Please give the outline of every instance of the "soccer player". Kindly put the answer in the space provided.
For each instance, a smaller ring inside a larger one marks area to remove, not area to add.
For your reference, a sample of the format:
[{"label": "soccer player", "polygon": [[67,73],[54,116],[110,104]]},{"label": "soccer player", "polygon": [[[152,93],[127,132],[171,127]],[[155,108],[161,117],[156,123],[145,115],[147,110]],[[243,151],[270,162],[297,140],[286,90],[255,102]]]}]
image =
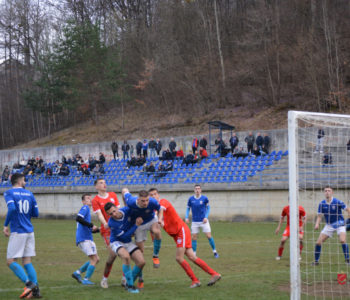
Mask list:
[{"label": "soccer player", "polygon": [[[84,285],[92,285],[95,284],[89,280],[93,274],[95,270],[96,265],[99,261],[99,259],[95,243],[94,243],[92,234],[99,231],[97,227],[91,223],[91,216],[90,212],[91,204],[91,196],[88,194],[84,194],[82,197],[82,201],[83,205],[78,214],[76,218],[77,223],[76,236],[76,245],[89,257],[89,261],[85,262],[81,267],[72,274],[72,277]],[[86,272],[84,279],[82,280],[81,274]]]},{"label": "soccer player", "polygon": [[[283,254],[284,246],[285,242],[289,239],[290,235],[290,222],[289,205],[288,205],[283,208],[279,222],[279,223],[275,231],[276,236],[279,233],[280,229],[285,217],[287,216],[287,225],[283,233],[279,248],[278,249],[278,255],[275,260],[280,260]],[[299,231],[300,251],[300,255],[301,255],[303,247],[304,226],[306,222],[306,214],[305,209],[301,206],[299,206]]]},{"label": "soccer player", "polygon": [[[39,213],[37,203],[33,195],[30,191],[25,189],[25,178],[24,174],[14,173],[11,178],[12,189],[10,189],[3,194],[8,208],[8,210],[4,225],[3,232],[6,237],[9,237],[7,252],[7,264],[13,272],[25,285],[24,291],[20,296],[20,298],[30,297],[37,298],[41,298],[37,280],[37,276],[36,271],[31,261],[31,257],[35,256],[35,243],[34,230],[31,221],[31,217],[38,217]],[[21,265],[16,262],[18,258],[22,258],[23,269]]]},{"label": "soccer player", "polygon": [[[111,243],[111,248],[122,260],[123,264],[122,268],[126,278],[127,282],[126,288],[129,293],[137,293],[140,291],[134,287],[134,282],[141,272],[145,264],[143,255],[139,248],[132,242],[131,237],[135,231],[143,222],[142,218],[137,217],[134,224],[131,215],[131,210],[128,206],[119,209],[112,203],[106,203],[105,210],[110,217],[108,224],[111,229],[110,241]],[[134,267],[131,271],[130,262],[131,258],[135,263]]]},{"label": "soccer player", "polygon": [[[117,207],[121,207],[120,206],[117,196],[114,192],[107,192],[107,187],[106,183],[104,179],[96,179],[94,183],[96,189],[98,193],[92,200],[92,204],[93,212],[97,214],[98,218],[101,223],[100,232],[104,240],[107,247],[109,254],[105,266],[104,270],[104,274],[100,284],[102,288],[108,288],[108,277],[111,271],[113,263],[117,255],[111,249],[109,245],[110,243],[109,238],[110,240],[110,231],[108,225],[109,215],[105,212],[104,208],[105,204],[109,202],[114,203]],[[122,280],[122,284],[124,284],[124,277]]]},{"label": "soccer player", "polygon": [[342,210],[346,210],[350,216],[350,208],[343,202],[333,197],[333,191],[331,187],[328,186],[324,188],[325,199],[320,202],[318,209],[318,213],[315,226],[315,230],[318,230],[321,220],[323,214],[325,218],[326,224],[320,234],[318,239],[316,243],[314,255],[315,261],[311,264],[316,266],[319,265],[319,261],[321,250],[322,243],[332,236],[335,231],[337,232],[342,248],[344,255],[346,264],[350,264],[349,259],[349,248],[346,242],[346,231],[344,219],[342,214]]},{"label": "soccer player", "polygon": [[201,284],[188,263],[184,258],[184,254],[193,262],[197,265],[204,271],[211,275],[211,278],[208,284],[209,286],[214,285],[217,281],[221,279],[221,275],[209,267],[204,261],[197,257],[192,248],[190,231],[188,227],[178,215],[175,209],[169,201],[165,199],[161,199],[157,189],[152,187],[149,191],[151,197],[156,199],[160,204],[162,209],[160,211],[159,216],[159,222],[167,233],[173,238],[176,244],[176,260],[180,266],[184,269],[186,273],[192,280],[191,288],[199,287]]},{"label": "soccer player", "polygon": [[210,211],[209,201],[207,197],[201,194],[201,186],[197,183],[194,188],[195,195],[191,196],[188,201],[186,213],[185,218],[186,223],[189,223],[189,213],[192,208],[192,223],[191,227],[192,235],[192,247],[195,254],[197,250],[197,242],[198,234],[201,228],[208,239],[209,243],[211,247],[215,258],[219,257],[218,253],[217,253],[214,240],[211,234],[211,229],[210,224],[208,218]]}]

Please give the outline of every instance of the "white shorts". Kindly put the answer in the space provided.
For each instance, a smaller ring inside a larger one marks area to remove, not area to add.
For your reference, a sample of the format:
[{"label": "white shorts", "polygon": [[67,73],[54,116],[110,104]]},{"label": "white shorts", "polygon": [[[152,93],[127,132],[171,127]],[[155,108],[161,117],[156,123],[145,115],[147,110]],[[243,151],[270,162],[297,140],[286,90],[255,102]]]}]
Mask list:
[{"label": "white shorts", "polygon": [[153,224],[158,222],[158,218],[156,215],[154,218],[145,224],[142,225],[137,228],[135,232],[135,241],[138,242],[146,241],[147,239],[147,232],[151,230],[151,227]]},{"label": "white shorts", "polygon": [[84,241],[79,243],[78,246],[82,251],[83,252],[88,256],[95,255],[97,254],[97,249],[95,243],[91,240],[86,240]]},{"label": "white shorts", "polygon": [[36,256],[35,247],[35,241],[34,232],[30,233],[17,233],[15,232],[10,234],[7,251],[7,259],[15,258],[30,257]]},{"label": "white shorts", "polygon": [[210,226],[209,219],[206,223],[200,222],[192,222],[191,229],[192,234],[198,234],[200,231],[200,227],[202,230],[202,232],[206,233],[211,232],[211,228]]},{"label": "white shorts", "polygon": [[121,247],[122,247],[126,249],[130,255],[139,248],[132,242],[128,243],[124,243],[119,241],[115,241],[110,245],[112,250],[113,250],[116,254]]},{"label": "white shorts", "polygon": [[341,226],[337,228],[335,228],[328,224],[326,224],[321,233],[330,237],[332,237],[333,234],[336,230],[338,236],[340,233],[344,233],[346,232],[346,228],[345,226]]}]

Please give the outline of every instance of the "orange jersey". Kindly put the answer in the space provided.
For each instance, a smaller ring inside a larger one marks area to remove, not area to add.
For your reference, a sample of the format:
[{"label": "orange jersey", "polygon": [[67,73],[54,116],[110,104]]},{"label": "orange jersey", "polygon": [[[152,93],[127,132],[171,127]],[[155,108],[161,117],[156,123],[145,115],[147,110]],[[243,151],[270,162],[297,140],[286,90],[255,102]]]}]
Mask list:
[{"label": "orange jersey", "polygon": [[[306,215],[306,213],[303,207],[301,206],[299,206],[299,226],[300,228],[303,224],[303,220],[302,220]],[[290,218],[289,211],[289,205],[288,205],[283,208],[281,216],[283,217],[287,216],[287,225],[289,228],[290,223],[289,218]]]},{"label": "orange jersey", "polygon": [[[109,219],[109,215],[105,212],[104,207],[106,203],[110,202],[114,203],[117,207],[120,207],[120,204],[116,195],[114,192],[108,192],[107,195],[108,196],[104,198],[98,195],[97,195],[93,198],[92,203],[93,212],[96,213],[99,211],[101,211],[106,221],[107,223]],[[104,232],[108,231],[108,229],[105,229],[103,225],[101,223],[101,235]]]},{"label": "orange jersey", "polygon": [[174,235],[178,233],[185,224],[187,226],[177,213],[175,209],[169,201],[165,199],[161,199],[159,202],[161,207],[163,208],[164,226],[164,230],[170,235]]}]

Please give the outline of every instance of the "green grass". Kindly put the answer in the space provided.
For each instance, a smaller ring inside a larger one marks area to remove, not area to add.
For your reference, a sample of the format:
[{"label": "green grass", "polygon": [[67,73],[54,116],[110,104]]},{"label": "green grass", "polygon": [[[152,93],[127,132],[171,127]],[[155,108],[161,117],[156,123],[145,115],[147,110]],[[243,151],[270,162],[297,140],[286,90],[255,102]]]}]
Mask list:
[{"label": "green grass", "polygon": [[[144,270],[145,288],[143,292],[138,295],[130,295],[120,286],[121,274],[121,264],[118,258],[115,263],[109,280],[110,288],[104,291],[99,286],[107,253],[100,235],[94,235],[98,249],[98,253],[101,259],[91,280],[96,282],[96,286],[88,287],[80,285],[71,278],[71,274],[87,260],[86,256],[75,246],[75,232],[76,222],[68,220],[33,220],[35,228],[37,256],[32,260],[37,271],[39,283],[44,299],[72,299],[76,300],[95,299],[191,299],[289,299],[289,292],[280,288],[288,286],[289,282],[289,244],[287,244],[283,259],[278,262],[274,260],[281,235],[273,235],[277,223],[239,223],[215,222],[211,224],[213,234],[220,257],[218,260],[214,258],[207,240],[203,234],[199,236],[197,255],[222,275],[222,280],[212,287],[205,286],[210,277],[194,264],[190,263],[195,273],[200,279],[203,285],[199,288],[193,289],[188,288],[191,282],[183,270],[175,261],[175,243],[163,230],[163,239],[160,255],[161,267],[153,270],[152,261],[152,243],[147,240],[145,251],[146,265]],[[1,234],[0,241],[0,254],[2,261],[0,268],[0,299],[17,299],[22,290],[23,285],[5,264],[7,239]],[[312,242],[309,248],[308,260],[312,260]]]}]

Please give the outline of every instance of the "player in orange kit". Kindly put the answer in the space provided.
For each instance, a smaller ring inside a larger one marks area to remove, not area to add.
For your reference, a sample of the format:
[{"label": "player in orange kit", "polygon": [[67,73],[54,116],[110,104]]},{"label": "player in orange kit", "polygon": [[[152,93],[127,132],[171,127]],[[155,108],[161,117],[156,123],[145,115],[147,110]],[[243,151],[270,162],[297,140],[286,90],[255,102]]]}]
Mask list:
[{"label": "player in orange kit", "polygon": [[116,195],[114,192],[107,192],[107,187],[106,183],[104,179],[96,179],[94,183],[96,189],[98,193],[92,201],[93,212],[96,213],[101,223],[100,233],[103,238],[107,247],[109,254],[105,265],[103,277],[101,281],[101,288],[108,288],[108,277],[111,271],[113,263],[116,257],[116,253],[111,250],[110,245],[110,230],[108,226],[108,221],[110,217],[105,211],[104,207],[106,203],[111,202],[117,207],[119,208],[120,204]]},{"label": "player in orange kit", "polygon": [[[289,205],[288,205],[283,208],[279,223],[275,231],[276,236],[277,235],[284,220],[285,216],[287,216],[287,225],[283,233],[282,237],[278,251],[278,255],[275,260],[280,260],[282,256],[285,242],[287,241],[290,235],[290,226],[289,217],[290,219],[289,210]],[[306,214],[305,209],[301,206],[299,206],[299,229],[300,251],[300,255],[301,253],[303,248],[303,244],[304,226],[306,222]]]},{"label": "player in orange kit", "polygon": [[190,230],[183,220],[180,218],[175,209],[169,201],[165,199],[161,199],[157,189],[152,187],[149,191],[150,197],[155,198],[160,203],[161,209],[158,216],[158,222],[171,237],[173,237],[177,247],[176,252],[176,260],[185,271],[192,281],[191,288],[199,287],[201,284],[188,263],[184,258],[184,254],[193,262],[197,265],[204,271],[211,275],[211,279],[208,283],[208,286],[214,285],[217,281],[221,279],[221,275],[209,267],[206,262],[197,257],[193,251],[192,247],[191,234]]}]

